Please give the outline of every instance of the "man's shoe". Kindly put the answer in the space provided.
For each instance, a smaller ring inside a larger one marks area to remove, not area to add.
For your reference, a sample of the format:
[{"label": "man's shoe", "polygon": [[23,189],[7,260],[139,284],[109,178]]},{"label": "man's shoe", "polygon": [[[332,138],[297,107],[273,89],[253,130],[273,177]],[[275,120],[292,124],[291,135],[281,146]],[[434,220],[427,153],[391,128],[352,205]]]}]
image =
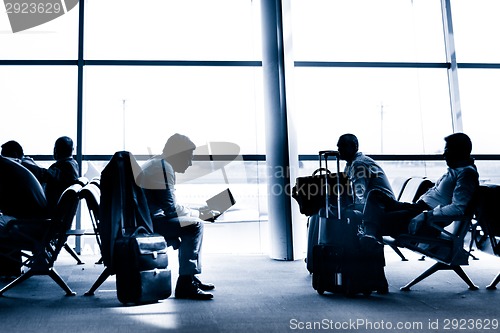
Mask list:
[{"label": "man's shoe", "polygon": [[213,295],[205,292],[199,288],[195,280],[194,276],[186,275],[180,275],[177,281],[175,292],[175,298],[181,299],[204,300],[209,300],[213,298]]},{"label": "man's shoe", "polygon": [[211,293],[207,293],[196,287],[194,288],[190,288],[182,289],[176,288],[175,293],[175,298],[180,299],[204,300],[209,300],[213,298],[213,296]]},{"label": "man's shoe", "polygon": [[203,291],[209,291],[215,289],[215,285],[211,283],[203,283],[198,277],[194,276],[193,280],[195,285],[197,285],[197,287]]}]

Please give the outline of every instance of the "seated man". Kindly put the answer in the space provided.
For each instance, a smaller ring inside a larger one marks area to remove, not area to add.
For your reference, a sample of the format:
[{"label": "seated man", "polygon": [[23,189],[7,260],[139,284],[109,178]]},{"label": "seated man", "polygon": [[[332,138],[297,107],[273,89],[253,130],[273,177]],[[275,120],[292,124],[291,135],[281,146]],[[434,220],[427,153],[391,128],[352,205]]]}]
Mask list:
[{"label": "seated man", "polygon": [[[337,145],[340,157],[347,162],[345,168],[344,172],[347,176],[351,184],[353,190],[354,202],[352,206],[347,211],[347,216],[351,218],[360,219],[369,193],[373,190],[379,191],[389,198],[396,200],[389,181],[383,169],[371,158],[359,151],[359,144],[356,136],[348,133],[340,136]],[[373,244],[372,239],[368,238],[368,242],[366,242],[367,238],[362,234],[360,238],[360,243],[362,247],[372,251],[376,250],[373,246],[378,244]],[[379,250],[383,250],[383,245],[379,244]]]},{"label": "seated man", "polygon": [[5,225],[12,217],[19,218],[44,218],[48,216],[47,203],[43,190],[40,184],[31,172],[14,160],[6,157],[0,156],[0,229],[4,229]]},{"label": "seated man", "polygon": [[383,235],[389,235],[395,237],[403,233],[435,235],[433,230],[426,225],[430,222],[436,222],[443,227],[451,223],[453,219],[464,215],[469,204],[479,185],[479,174],[471,156],[472,144],[470,139],[465,133],[456,133],[445,137],[444,157],[448,166],[448,171],[436,182],[435,186],[430,189],[415,203],[402,203],[380,191],[376,190],[369,193],[364,212],[365,233],[375,241]]},{"label": "seated man", "polygon": [[[204,291],[215,289],[213,285],[202,283],[195,275],[201,273],[200,251],[202,243],[204,222],[200,217],[200,210],[191,209],[181,205],[177,202],[175,194],[175,172],[184,173],[188,167],[192,165],[193,153],[196,147],[192,141],[184,135],[175,134],[167,140],[161,155],[153,157],[143,165],[142,171],[138,177],[137,182],[144,190],[152,218],[154,231],[168,238],[178,237],[182,240],[179,249],[179,276],[175,290],[175,297],[202,300],[212,299],[213,295]],[[206,219],[204,214],[202,211],[202,218]]]},{"label": "seated man", "polygon": [[2,145],[1,156],[9,157],[14,159],[25,167],[33,173],[40,183],[43,181],[44,174],[44,170],[38,166],[34,160],[30,156],[25,156],[22,146],[16,141],[10,140]]},{"label": "seated man", "polygon": [[66,136],[64,136],[57,139],[54,146],[53,153],[54,158],[56,161],[47,169],[34,165],[29,168],[35,175],[40,175],[42,185],[43,185],[48,205],[50,211],[54,210],[61,195],[68,186],[76,183],[79,173],[78,163],[73,159],[73,143],[72,139]]},{"label": "seated man", "polygon": [[358,151],[359,145],[357,137],[352,134],[344,134],[339,137],[337,145],[340,157],[347,162],[344,171],[352,185],[354,197],[354,210],[363,211],[368,193],[373,190],[379,190],[388,196],[394,199],[395,197],[388,179],[383,169],[371,158]]}]

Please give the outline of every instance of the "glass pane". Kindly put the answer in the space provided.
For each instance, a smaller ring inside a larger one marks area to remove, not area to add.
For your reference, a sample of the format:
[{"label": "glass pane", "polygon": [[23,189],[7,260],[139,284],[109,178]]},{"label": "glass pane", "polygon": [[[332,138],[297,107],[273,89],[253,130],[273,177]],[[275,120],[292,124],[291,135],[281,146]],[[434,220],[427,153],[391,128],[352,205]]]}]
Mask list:
[{"label": "glass pane", "polygon": [[452,0],[451,5],[457,59],[458,62],[469,62],[500,63],[500,45],[497,38],[500,34],[500,22],[497,17],[500,11],[500,1],[496,0]]},{"label": "glass pane", "polygon": [[85,66],[84,131],[84,154],[111,154],[118,150],[126,149],[136,154],[156,154],[161,152],[168,137],[176,132],[187,135],[199,146],[211,141],[222,141],[236,143],[240,148],[241,154],[264,154],[262,115],[263,109],[261,101],[262,77],[260,68],[210,67],[98,67]]},{"label": "glass pane", "polygon": [[312,61],[390,61],[413,62],[445,62],[445,54],[440,1],[436,0],[315,0],[294,0],[292,4],[294,51],[295,60]]},{"label": "glass pane", "polygon": [[475,69],[459,69],[460,89],[460,93],[464,132],[470,135],[473,145],[473,153],[482,154],[498,154],[499,150],[500,134],[498,130],[498,124],[500,120],[500,105],[498,99],[498,88],[500,84],[500,72],[497,70]]},{"label": "glass pane", "polygon": [[446,70],[442,69],[399,69],[305,68],[295,68],[295,119],[299,154],[316,154],[319,150],[335,149],[339,135],[350,132],[357,135],[360,142],[360,149],[366,153],[379,154],[433,154],[443,151],[443,137],[452,132]]},{"label": "glass pane", "polygon": [[[79,12],[76,0],[52,0],[43,2],[37,1],[26,2],[16,1],[5,2],[5,11],[0,12],[0,59],[37,59],[41,60],[52,59],[77,59],[78,53],[78,24]],[[31,5],[37,4],[36,8]]]},{"label": "glass pane", "polygon": [[2,94],[0,101],[0,142],[3,143],[9,140],[17,140],[23,147],[26,155],[52,155],[55,140],[61,136],[66,135],[72,138],[76,145],[77,89],[77,70],[73,67],[33,66],[0,66],[0,90]]},{"label": "glass pane", "polygon": [[150,0],[146,1],[130,0],[89,0],[86,2],[85,29],[86,59],[122,59],[175,60],[257,60],[261,58],[260,39],[260,22],[257,23],[259,11],[251,0]]}]

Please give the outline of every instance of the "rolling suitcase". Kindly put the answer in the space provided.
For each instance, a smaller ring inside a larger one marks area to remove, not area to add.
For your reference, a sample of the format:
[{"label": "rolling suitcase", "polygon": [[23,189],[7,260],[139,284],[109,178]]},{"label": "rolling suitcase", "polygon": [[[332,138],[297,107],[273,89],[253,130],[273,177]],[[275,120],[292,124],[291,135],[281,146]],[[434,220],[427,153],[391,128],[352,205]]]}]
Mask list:
[{"label": "rolling suitcase", "polygon": [[[329,203],[333,203],[337,202],[336,206],[343,207],[347,207],[349,203],[353,203],[353,195],[349,180],[346,174],[338,172],[333,174],[327,168],[322,168],[321,163],[321,154],[320,157],[320,167],[314,172],[312,177],[302,177],[303,179],[310,178],[314,179],[307,187],[298,187],[296,192],[307,198],[311,201],[322,205],[314,213],[309,215],[307,223],[308,240],[307,244],[306,263],[307,270],[312,274],[314,257],[313,254],[313,247],[318,244],[320,211],[324,214],[325,200],[327,200],[326,193],[326,188],[325,184],[328,184],[329,198]],[[321,181],[316,177],[322,177]]]},{"label": "rolling suitcase", "polygon": [[114,247],[117,297],[120,302],[124,304],[132,303],[137,304],[151,303],[159,300],[168,298],[171,294],[171,272],[168,266],[167,243],[162,235],[151,233],[147,233],[145,228],[139,226],[133,234],[126,234],[116,239]]},{"label": "rolling suitcase", "polygon": [[[321,209],[317,217],[317,226],[318,242],[312,246],[312,286],[320,295],[325,292],[342,293],[350,296],[360,293],[368,296],[374,291],[381,293],[386,293],[388,289],[384,271],[385,262],[382,245],[379,251],[366,252],[360,247],[358,235],[358,231],[362,224],[361,220],[354,218],[347,218],[345,212],[345,201],[341,200],[341,185],[337,177],[337,192],[332,194],[336,197],[336,205],[331,205],[332,192],[326,187],[325,208]],[[329,157],[334,156],[337,161],[337,172],[340,169],[338,151],[320,151],[320,165],[323,157],[326,165]]]}]

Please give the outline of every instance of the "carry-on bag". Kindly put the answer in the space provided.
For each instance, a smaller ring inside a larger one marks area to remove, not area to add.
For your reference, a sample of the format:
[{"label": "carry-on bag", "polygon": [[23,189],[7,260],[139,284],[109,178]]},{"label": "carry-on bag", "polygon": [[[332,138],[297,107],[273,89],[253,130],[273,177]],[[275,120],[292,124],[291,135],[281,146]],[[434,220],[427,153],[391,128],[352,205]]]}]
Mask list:
[{"label": "carry-on bag", "polygon": [[[318,213],[320,209],[325,206],[326,193],[325,191],[327,183],[328,185],[330,194],[340,192],[342,199],[346,199],[348,195],[347,191],[350,191],[349,181],[346,174],[338,172],[332,174],[328,168],[323,168],[320,163],[320,167],[313,172],[312,175],[308,176],[297,177],[292,192],[292,196],[296,201],[298,203],[300,212],[307,216],[312,216]],[[347,203],[343,202],[344,206]]]},{"label": "carry-on bag", "polygon": [[124,304],[132,303],[137,304],[149,303],[168,298],[171,294],[171,272],[168,266],[167,244],[163,236],[153,233],[148,233],[144,227],[139,227],[131,234],[126,234],[116,239],[114,247],[114,262],[116,274],[116,282],[117,296],[119,301]]},{"label": "carry-on bag", "polygon": [[[351,296],[360,293],[368,295],[375,291],[382,293],[387,292],[388,287],[384,271],[385,261],[382,246],[379,251],[366,252],[360,247],[358,233],[363,222],[353,214],[346,214],[346,201],[341,198],[340,192],[342,188],[340,182],[337,185],[337,192],[332,193],[326,187],[325,207],[320,210],[317,216],[317,231],[318,237],[317,244],[312,245],[312,286],[320,295],[325,292],[342,293]],[[323,158],[327,169],[328,157],[335,157],[337,161],[337,170],[339,174],[339,156],[337,151],[319,151],[321,168],[321,158]],[[336,202],[332,202],[330,196],[336,196]]]}]

